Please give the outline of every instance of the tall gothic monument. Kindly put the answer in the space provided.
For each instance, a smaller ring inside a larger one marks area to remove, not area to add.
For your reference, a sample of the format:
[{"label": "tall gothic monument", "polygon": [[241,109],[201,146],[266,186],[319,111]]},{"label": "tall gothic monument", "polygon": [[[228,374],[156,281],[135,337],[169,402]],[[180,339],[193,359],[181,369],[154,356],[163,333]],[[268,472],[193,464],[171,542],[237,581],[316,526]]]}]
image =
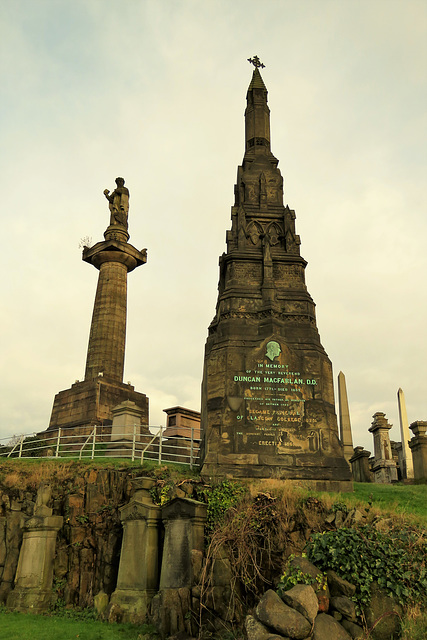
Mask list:
[{"label": "tall gothic monument", "polygon": [[221,256],[217,306],[206,343],[202,389],[203,475],[214,477],[249,477],[290,479],[322,489],[352,490],[351,473],[339,441],[334,399],[332,365],[321,343],[316,324],[315,306],[305,284],[305,268],[307,263],[300,254],[300,239],[295,230],[295,212],[283,203],[283,179],[270,146],[270,112],[267,102],[267,90],[259,70],[263,66],[257,57],[249,60],[255,66],[248,90],[245,117],[245,152],[242,165],[238,167],[231,230],[226,232],[227,251]]}]

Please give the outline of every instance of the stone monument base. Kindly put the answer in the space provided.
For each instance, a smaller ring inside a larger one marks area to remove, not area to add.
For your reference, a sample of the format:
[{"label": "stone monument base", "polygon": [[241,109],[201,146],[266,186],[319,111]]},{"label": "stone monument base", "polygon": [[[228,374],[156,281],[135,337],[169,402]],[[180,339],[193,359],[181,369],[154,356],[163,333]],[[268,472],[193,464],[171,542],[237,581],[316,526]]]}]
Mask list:
[{"label": "stone monument base", "polygon": [[53,604],[54,596],[52,589],[39,590],[38,588],[28,589],[23,588],[21,589],[16,588],[8,594],[7,603],[7,607],[12,610],[24,613],[33,613],[38,614],[48,611]]},{"label": "stone monument base", "polygon": [[126,401],[134,402],[140,411],[142,424],[148,424],[148,408],[149,402],[146,395],[135,391],[132,385],[119,382],[103,377],[74,383],[71,388],[58,392],[55,397],[48,430],[92,424],[112,424],[113,418],[112,408]]},{"label": "stone monument base", "polygon": [[374,474],[374,479],[376,483],[386,483],[386,484],[399,481],[398,480],[396,463],[392,460],[378,460],[373,463],[372,470]]},{"label": "stone monument base", "polygon": [[111,597],[110,604],[110,617],[114,616],[115,605],[122,611],[121,618],[122,622],[128,622],[134,624],[140,624],[146,622],[150,604],[157,590],[152,589],[146,589],[142,590],[134,589],[116,589]]},{"label": "stone monument base", "polygon": [[292,456],[286,456],[287,460],[278,465],[276,456],[270,460],[268,456],[262,456],[258,454],[232,454],[226,455],[216,454],[212,452],[205,457],[202,470],[202,476],[208,478],[230,478],[242,480],[246,479],[266,479],[271,478],[287,480],[296,486],[309,488],[320,491],[334,491],[353,492],[353,483],[350,474],[349,466],[343,458],[319,457],[317,464],[313,459],[309,466],[299,466],[298,460],[294,460]]}]

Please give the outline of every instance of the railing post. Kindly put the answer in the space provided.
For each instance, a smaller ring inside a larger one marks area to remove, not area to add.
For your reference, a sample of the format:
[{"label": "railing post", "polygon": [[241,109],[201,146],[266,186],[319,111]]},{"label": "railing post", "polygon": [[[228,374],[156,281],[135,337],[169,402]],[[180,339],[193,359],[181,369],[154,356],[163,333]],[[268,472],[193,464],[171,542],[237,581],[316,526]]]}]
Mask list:
[{"label": "railing post", "polygon": [[190,469],[194,468],[193,467],[193,463],[194,445],[194,427],[192,424],[191,429],[191,435],[190,454]]},{"label": "railing post", "polygon": [[21,458],[22,456],[22,452],[24,437],[24,435],[22,435],[20,439],[20,441],[19,456],[17,457]]},{"label": "railing post", "polygon": [[92,461],[94,459],[95,451],[96,433],[96,426],[95,424],[93,431],[93,436],[92,449],[92,453],[91,457]]},{"label": "railing post", "polygon": [[159,459],[158,463],[160,466],[161,462],[162,446],[162,430],[163,432],[162,426],[160,426],[159,435]]},{"label": "railing post", "polygon": [[135,457],[136,438],[136,436],[137,426],[135,422],[133,432],[132,455],[132,461],[134,461]]},{"label": "railing post", "polygon": [[56,452],[55,457],[59,457],[60,440],[61,436],[61,428],[58,428],[58,435],[57,439]]}]

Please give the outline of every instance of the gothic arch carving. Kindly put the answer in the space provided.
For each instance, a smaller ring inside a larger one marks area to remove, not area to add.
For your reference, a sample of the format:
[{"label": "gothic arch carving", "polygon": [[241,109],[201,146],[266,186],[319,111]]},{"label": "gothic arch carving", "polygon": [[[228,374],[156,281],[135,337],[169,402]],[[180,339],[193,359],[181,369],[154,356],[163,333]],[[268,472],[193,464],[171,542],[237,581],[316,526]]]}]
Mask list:
[{"label": "gothic arch carving", "polygon": [[249,241],[254,245],[259,245],[260,239],[263,235],[263,228],[259,223],[255,221],[251,221],[248,225],[246,234]]}]

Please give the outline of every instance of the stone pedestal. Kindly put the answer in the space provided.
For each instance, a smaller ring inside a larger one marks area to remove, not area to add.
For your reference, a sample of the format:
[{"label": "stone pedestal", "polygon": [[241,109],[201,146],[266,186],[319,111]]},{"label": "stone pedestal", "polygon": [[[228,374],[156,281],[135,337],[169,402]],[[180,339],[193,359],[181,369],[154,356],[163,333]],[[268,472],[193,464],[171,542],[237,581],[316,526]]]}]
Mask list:
[{"label": "stone pedestal", "polygon": [[45,501],[39,499],[36,504],[34,516],[26,522],[15,579],[15,588],[10,593],[7,599],[7,606],[12,609],[27,613],[31,612],[38,613],[48,610],[52,603],[53,597],[52,585],[53,581],[53,568],[57,534],[63,523],[63,516],[52,516],[52,510],[46,506]]},{"label": "stone pedestal", "polygon": [[128,504],[121,508],[121,519],[124,527],[117,586],[110,599],[110,616],[117,605],[123,613],[122,620],[137,623],[144,622],[152,599],[158,588],[159,523],[161,516],[161,508],[153,504],[149,491],[154,485],[155,481],[150,478],[141,478],[134,481],[136,488],[135,496]]},{"label": "stone pedestal", "polygon": [[205,504],[189,499],[176,498],[162,508],[162,518],[165,529],[165,534],[159,592],[153,600],[152,607],[153,619],[163,638],[182,632],[194,635],[195,629],[192,628],[190,612],[192,603],[191,588],[198,580],[202,565],[204,542],[204,528],[207,508]]},{"label": "stone pedestal", "polygon": [[204,546],[204,530],[207,508],[205,504],[189,499],[176,498],[162,508],[162,518],[165,529],[165,535],[160,582],[160,589],[188,587],[192,586],[194,582],[194,571],[193,560],[194,552],[202,553]]},{"label": "stone pedestal", "polygon": [[415,480],[427,479],[427,421],[415,421],[409,426],[415,436],[409,441],[409,446],[411,450],[413,459],[414,477]]},{"label": "stone pedestal", "polygon": [[351,464],[353,479],[356,482],[372,482],[373,480],[369,465],[369,459],[371,452],[367,451],[361,446],[355,448],[352,456],[349,461]]},{"label": "stone pedestal", "polygon": [[148,425],[149,401],[145,394],[136,392],[133,386],[101,376],[94,380],[83,381],[74,383],[70,389],[60,391],[55,397],[49,426],[49,430],[79,427],[83,425],[111,425],[113,418],[112,408],[126,401],[132,402],[141,408],[142,414],[141,421]]},{"label": "stone pedestal", "polygon": [[389,434],[389,430],[393,427],[388,422],[383,412],[376,412],[373,417],[374,419],[369,430],[373,435],[374,439],[374,454],[375,458],[372,466],[372,470],[374,474],[375,483],[389,483],[398,481],[396,462],[393,459]]}]

